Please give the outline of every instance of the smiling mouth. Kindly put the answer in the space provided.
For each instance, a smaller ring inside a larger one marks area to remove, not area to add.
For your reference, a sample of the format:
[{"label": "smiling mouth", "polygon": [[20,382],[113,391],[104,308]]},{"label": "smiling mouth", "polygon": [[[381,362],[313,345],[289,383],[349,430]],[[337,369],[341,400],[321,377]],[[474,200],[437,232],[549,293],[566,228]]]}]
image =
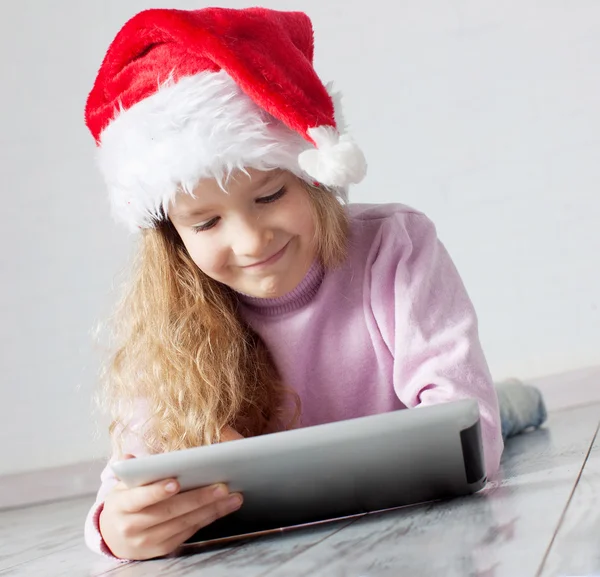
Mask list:
[{"label": "smiling mouth", "polygon": [[274,263],[281,258],[289,245],[290,241],[284,245],[284,247],[274,254],[266,259],[265,260],[242,267],[242,268],[247,269],[256,268]]}]

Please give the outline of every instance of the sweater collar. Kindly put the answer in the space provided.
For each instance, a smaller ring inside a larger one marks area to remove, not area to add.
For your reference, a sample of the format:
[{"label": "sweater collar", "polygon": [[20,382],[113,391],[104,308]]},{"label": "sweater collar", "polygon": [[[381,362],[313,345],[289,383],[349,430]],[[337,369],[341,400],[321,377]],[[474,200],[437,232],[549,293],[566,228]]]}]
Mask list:
[{"label": "sweater collar", "polygon": [[263,298],[253,297],[242,293],[238,293],[240,302],[247,308],[259,314],[267,316],[275,316],[295,311],[301,308],[307,304],[314,298],[322,283],[325,273],[324,268],[319,261],[315,261],[303,279],[295,289],[288,293],[282,296],[274,298]]}]

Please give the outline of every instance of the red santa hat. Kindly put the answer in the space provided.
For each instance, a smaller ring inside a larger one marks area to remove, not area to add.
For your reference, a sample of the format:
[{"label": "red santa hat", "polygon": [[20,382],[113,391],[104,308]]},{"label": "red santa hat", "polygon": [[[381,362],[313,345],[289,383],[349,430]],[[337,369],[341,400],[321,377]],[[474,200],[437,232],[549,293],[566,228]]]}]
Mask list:
[{"label": "red santa hat", "polygon": [[126,23],[108,49],[86,104],[85,121],[98,145],[99,166],[107,183],[114,215],[134,229],[152,226],[166,214],[168,204],[179,190],[191,193],[200,178],[226,178],[233,170],[251,167],[261,170],[283,168],[302,178],[331,188],[344,198],[349,184],[361,181],[367,171],[364,155],[344,130],[336,95],[330,94],[313,69],[313,29],[306,14],[254,8],[239,10],[210,8],[193,11],[155,9],[139,13]]}]

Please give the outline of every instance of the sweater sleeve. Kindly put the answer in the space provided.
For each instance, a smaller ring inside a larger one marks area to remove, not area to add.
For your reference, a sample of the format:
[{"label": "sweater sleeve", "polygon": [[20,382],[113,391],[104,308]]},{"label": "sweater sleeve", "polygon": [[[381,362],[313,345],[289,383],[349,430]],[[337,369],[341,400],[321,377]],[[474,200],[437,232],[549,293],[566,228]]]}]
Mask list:
[{"label": "sweater sleeve", "polygon": [[149,453],[145,446],[139,433],[140,423],[144,423],[143,414],[141,409],[132,422],[132,424],[122,436],[122,452],[118,455],[113,453],[101,475],[101,483],[95,501],[87,515],[84,528],[85,542],[89,549],[104,556],[124,562],[128,561],[114,556],[102,537],[99,524],[100,515],[103,509],[106,497],[119,481],[112,471],[111,464],[128,454],[138,457],[147,456]]},{"label": "sweater sleeve", "polygon": [[467,398],[477,399],[480,411],[486,472],[489,479],[497,472],[503,447],[497,396],[479,339],[477,318],[474,309],[459,275],[445,248],[438,239],[433,223],[422,214],[415,212],[397,211],[384,220],[380,229],[379,242],[374,244],[371,253],[371,307],[382,337],[393,358],[393,387],[400,401],[409,408],[431,405]]}]

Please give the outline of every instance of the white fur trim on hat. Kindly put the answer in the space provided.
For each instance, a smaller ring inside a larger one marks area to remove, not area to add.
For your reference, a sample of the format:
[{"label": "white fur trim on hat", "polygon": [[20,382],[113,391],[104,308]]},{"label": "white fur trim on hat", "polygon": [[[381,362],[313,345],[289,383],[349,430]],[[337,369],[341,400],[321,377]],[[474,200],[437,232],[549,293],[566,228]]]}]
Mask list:
[{"label": "white fur trim on hat", "polygon": [[[279,168],[287,170],[308,181],[316,180],[334,189],[344,199],[348,185],[364,173],[364,158],[354,143],[331,127],[312,128],[309,132],[317,147],[273,117],[252,101],[224,71],[203,73],[164,83],[157,92],[125,110],[121,110],[101,134],[98,158],[100,169],[107,183],[113,213],[117,219],[126,222],[131,230],[152,227],[167,214],[168,207],[178,191],[192,192],[201,178],[216,178],[221,182],[234,171],[249,168],[264,170]],[[339,98],[336,94],[336,120],[339,113]]]}]

